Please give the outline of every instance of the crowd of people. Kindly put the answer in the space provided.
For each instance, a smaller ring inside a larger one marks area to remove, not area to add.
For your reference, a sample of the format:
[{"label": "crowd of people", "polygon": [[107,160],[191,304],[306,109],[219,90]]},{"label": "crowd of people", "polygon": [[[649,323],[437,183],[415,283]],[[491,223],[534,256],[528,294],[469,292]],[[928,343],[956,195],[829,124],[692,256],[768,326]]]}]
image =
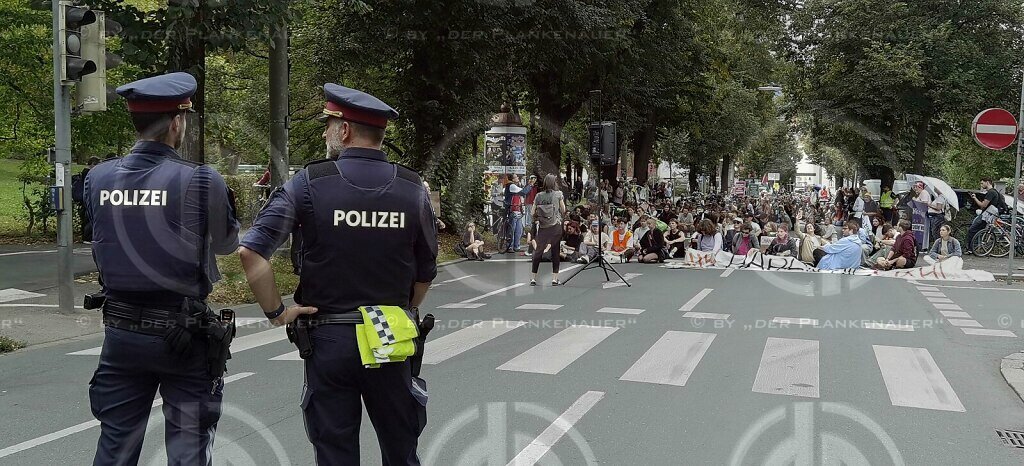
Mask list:
[{"label": "crowd of people", "polygon": [[[909,221],[896,210],[899,199],[888,186],[883,188],[880,196],[872,196],[867,189],[842,188],[833,195],[826,189],[794,193],[770,193],[762,190],[757,196],[700,195],[673,197],[671,186],[664,183],[638,184],[623,179],[613,188],[610,183],[589,183],[563,196],[560,187],[568,184],[549,174],[551,183],[538,186],[533,175],[522,183],[517,176],[508,177],[504,185],[502,200],[514,228],[512,244],[505,252],[534,256],[535,265],[539,261],[587,263],[596,259],[602,251],[611,259],[623,262],[657,263],[684,257],[688,248],[715,255],[721,250],[742,256],[757,251],[776,256],[789,256],[823,270],[865,268],[886,269],[917,267],[918,252],[926,249],[919,242]],[[930,263],[963,254],[964,250],[944,220],[945,199],[930,194],[922,183],[916,183],[908,195],[927,204],[935,214],[933,238],[937,238],[924,259]],[[556,215],[558,222],[557,230],[542,224],[536,213],[536,206],[549,203],[548,197],[542,197],[543,203],[537,201],[538,193],[558,192],[555,213],[545,214],[544,221],[551,223],[550,215]],[[463,243],[479,261],[483,257],[482,242],[472,232],[476,226],[469,224]]]}]

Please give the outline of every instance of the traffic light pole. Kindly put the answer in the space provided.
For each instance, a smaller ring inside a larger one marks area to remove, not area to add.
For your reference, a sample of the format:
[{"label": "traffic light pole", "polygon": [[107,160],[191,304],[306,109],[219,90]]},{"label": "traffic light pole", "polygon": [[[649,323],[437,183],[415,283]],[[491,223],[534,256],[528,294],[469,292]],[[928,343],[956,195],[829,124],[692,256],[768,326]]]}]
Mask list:
[{"label": "traffic light pole", "polygon": [[56,186],[63,188],[59,190],[64,208],[59,212],[57,235],[59,312],[69,314],[74,312],[74,299],[72,262],[73,256],[72,223],[72,202],[70,186],[71,156],[70,147],[71,137],[70,88],[61,82],[61,68],[62,52],[60,43],[61,25],[60,21],[62,2],[52,0],[53,25],[54,95]]}]

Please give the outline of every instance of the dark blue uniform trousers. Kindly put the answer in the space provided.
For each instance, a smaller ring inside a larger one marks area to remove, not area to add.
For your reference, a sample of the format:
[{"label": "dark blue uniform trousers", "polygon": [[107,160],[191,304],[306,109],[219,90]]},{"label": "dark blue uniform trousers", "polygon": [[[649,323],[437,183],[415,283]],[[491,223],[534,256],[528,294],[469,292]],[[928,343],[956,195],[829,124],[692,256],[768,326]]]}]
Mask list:
[{"label": "dark blue uniform trousers", "polygon": [[172,353],[162,337],[145,335],[107,326],[98,367],[90,383],[90,398],[92,413],[102,425],[94,465],[133,465],[138,463],[150,413],[157,390],[163,399],[162,407],[165,418],[165,445],[169,465],[208,465],[212,463],[212,449],[216,426],[220,417],[223,383],[219,381],[215,391],[207,369],[205,341],[194,340],[188,353],[180,356]]},{"label": "dark blue uniform trousers", "polygon": [[358,465],[360,461],[359,450],[359,432],[362,415],[360,397],[366,406],[368,415],[376,431],[384,466],[420,465],[416,452],[418,438],[426,422],[426,399],[414,395],[409,361],[383,364],[378,368],[364,368],[359,357],[354,325],[327,325],[312,329],[313,355],[305,361],[305,383],[301,403],[308,436],[314,447],[317,465]]}]

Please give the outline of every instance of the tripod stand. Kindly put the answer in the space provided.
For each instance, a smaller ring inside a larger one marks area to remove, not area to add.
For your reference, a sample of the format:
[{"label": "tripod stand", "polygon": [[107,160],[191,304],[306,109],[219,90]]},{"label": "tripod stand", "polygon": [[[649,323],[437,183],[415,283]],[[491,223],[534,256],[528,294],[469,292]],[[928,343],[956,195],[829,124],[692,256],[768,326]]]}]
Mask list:
[{"label": "tripod stand", "polygon": [[599,159],[595,164],[597,174],[596,183],[598,191],[599,229],[598,236],[598,255],[597,259],[590,261],[583,267],[575,272],[562,283],[566,284],[582,272],[586,270],[599,268],[603,270],[607,281],[611,281],[609,271],[615,274],[628,288],[632,285],[620,274],[615,270],[611,263],[607,261],[603,253],[603,240],[602,242],[603,230],[600,221],[600,215],[604,210],[604,204],[602,196],[600,192],[601,180],[601,164]]}]

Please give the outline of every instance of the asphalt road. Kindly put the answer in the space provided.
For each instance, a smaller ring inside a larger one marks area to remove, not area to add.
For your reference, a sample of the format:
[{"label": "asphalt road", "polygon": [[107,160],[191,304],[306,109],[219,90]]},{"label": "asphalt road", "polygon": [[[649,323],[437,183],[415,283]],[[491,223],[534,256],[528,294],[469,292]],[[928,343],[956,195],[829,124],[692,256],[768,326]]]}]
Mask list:
[{"label": "asphalt road", "polygon": [[[818,464],[833,460],[853,464],[1022,464],[1024,451],[1002,446],[994,429],[1024,430],[1024,405],[998,374],[1000,358],[1021,349],[1024,291],[995,284],[930,283],[921,285],[890,279],[811,274],[674,270],[631,263],[617,268],[632,277],[632,287],[604,287],[600,271],[586,271],[564,287],[553,288],[544,274],[539,287],[530,287],[527,263],[473,262],[443,268],[425,305],[439,318],[428,344],[424,374],[430,390],[429,419],[419,450],[425,464],[588,464]],[[99,336],[35,348],[0,357],[0,464],[81,464],[90,462],[98,432],[89,412],[86,385],[95,367]],[[269,329],[254,319],[236,341],[215,453],[218,464],[313,464],[298,405],[303,370],[280,329]],[[162,416],[154,408],[142,464],[162,464]],[[361,445],[365,464],[380,464],[374,431],[364,415]],[[258,317],[257,309],[241,309],[243,316]]]},{"label": "asphalt road", "polygon": [[[9,246],[0,246],[0,289],[13,288],[29,291],[38,291],[57,286],[57,257],[55,245],[31,246],[11,245]],[[91,250],[88,245],[76,244],[74,249],[73,262],[73,270],[76,275],[96,271],[95,265],[91,256]]]}]

